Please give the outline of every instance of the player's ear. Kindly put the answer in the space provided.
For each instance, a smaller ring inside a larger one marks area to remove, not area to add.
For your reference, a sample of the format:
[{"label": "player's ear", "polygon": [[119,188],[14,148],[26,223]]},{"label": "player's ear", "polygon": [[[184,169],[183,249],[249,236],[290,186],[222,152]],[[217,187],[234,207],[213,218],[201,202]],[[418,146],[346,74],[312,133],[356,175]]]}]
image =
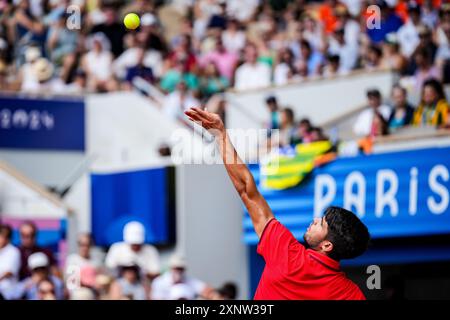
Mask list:
[{"label": "player's ear", "polygon": [[321,244],[320,248],[321,246],[321,251],[327,253],[327,254],[331,252],[333,249],[333,245],[330,241],[326,240],[324,240],[324,242],[323,240]]}]

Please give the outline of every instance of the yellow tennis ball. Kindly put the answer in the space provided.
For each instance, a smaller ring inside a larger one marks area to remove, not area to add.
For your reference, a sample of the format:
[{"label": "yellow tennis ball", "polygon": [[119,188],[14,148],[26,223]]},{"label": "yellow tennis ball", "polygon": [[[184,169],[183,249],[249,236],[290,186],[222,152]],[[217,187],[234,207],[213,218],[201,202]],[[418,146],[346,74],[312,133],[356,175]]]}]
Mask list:
[{"label": "yellow tennis ball", "polygon": [[138,15],[134,13],[128,13],[124,18],[124,24],[126,27],[127,28],[133,30],[139,27],[140,21],[140,19]]}]

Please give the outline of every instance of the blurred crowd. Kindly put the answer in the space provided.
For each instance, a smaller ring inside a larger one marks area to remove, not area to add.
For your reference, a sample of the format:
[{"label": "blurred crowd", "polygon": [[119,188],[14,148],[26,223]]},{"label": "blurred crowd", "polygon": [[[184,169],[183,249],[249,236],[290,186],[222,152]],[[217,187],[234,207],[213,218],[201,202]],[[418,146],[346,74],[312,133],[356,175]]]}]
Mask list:
[{"label": "blurred crowd", "polygon": [[[419,90],[427,77],[431,76],[448,83],[450,24],[450,5],[443,0],[390,1],[328,0],[314,2],[302,0],[269,1],[265,0],[178,0],[168,1],[146,0],[0,0],[0,89],[39,93],[46,92],[65,94],[85,92],[102,92],[131,89],[137,76],[168,94],[176,91],[184,99],[205,99],[230,87],[240,90],[283,84],[319,77],[331,77],[348,73],[356,69],[371,70],[388,67],[402,76],[411,77],[412,85]],[[129,12],[135,12],[141,17],[138,30],[127,30],[123,24],[123,16]],[[374,23],[374,14],[366,9],[373,3],[380,9],[379,24]]]},{"label": "blurred crowd", "polygon": [[38,245],[36,240],[38,229],[32,221],[24,221],[18,229],[20,241],[17,247],[11,243],[13,230],[8,225],[0,224],[0,299],[17,300],[62,300],[66,299],[79,300],[182,300],[204,299],[213,300],[235,299],[237,295],[237,287],[233,282],[225,283],[221,288],[213,288],[203,281],[187,274],[187,265],[184,257],[176,252],[171,256],[166,267],[161,265],[159,251],[154,247],[145,243],[145,228],[140,222],[134,221],[128,222],[123,228],[123,241],[111,245],[105,256],[100,248],[94,246],[92,237],[88,234],[79,234],[77,241],[77,252],[71,254],[63,261],[55,258],[55,252]]},{"label": "blurred crowd", "polygon": [[[226,89],[247,90],[302,81],[306,79],[335,77],[359,70],[389,69],[395,72],[401,87],[392,89],[395,97],[411,92],[422,92],[422,98],[430,97],[423,88],[428,87],[440,98],[432,102],[421,100],[421,108],[415,109],[419,115],[411,116],[411,109],[397,109],[394,115],[385,108],[362,114],[355,128],[355,134],[380,135],[407,122],[442,124],[447,122],[447,110],[441,102],[438,111],[434,111],[437,101],[445,98],[439,92],[437,84],[424,85],[431,78],[442,84],[450,82],[450,4],[443,0],[329,0],[317,1],[295,0],[272,1],[268,0],[175,0],[169,1],[147,0],[0,0],[0,89],[35,93],[70,94],[138,89],[143,92],[163,92],[162,99],[156,99],[165,114],[178,119],[186,108],[210,101]],[[140,17],[140,26],[135,30],[127,30],[122,21],[128,12],[136,12]],[[368,93],[369,105],[376,104],[380,97],[375,91]],[[223,99],[218,98],[212,110],[223,113]],[[303,139],[295,133],[293,139]],[[313,129],[313,134],[322,134]]]}]

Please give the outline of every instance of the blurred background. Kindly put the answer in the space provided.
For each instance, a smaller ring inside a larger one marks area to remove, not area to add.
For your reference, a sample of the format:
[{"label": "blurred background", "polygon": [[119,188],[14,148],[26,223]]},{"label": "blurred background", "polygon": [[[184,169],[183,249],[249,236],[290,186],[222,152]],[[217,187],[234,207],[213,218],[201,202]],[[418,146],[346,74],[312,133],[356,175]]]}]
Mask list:
[{"label": "blurred background", "polygon": [[[264,262],[256,253],[257,238],[246,213],[221,164],[201,164],[205,153],[201,130],[188,124],[182,112],[189,107],[203,105],[223,118],[227,128],[245,131],[267,129],[263,142],[250,134],[245,145],[236,147],[245,157],[260,189],[279,220],[300,240],[313,217],[321,214],[328,205],[344,206],[359,215],[369,228],[373,240],[367,253],[353,261],[341,261],[342,267],[370,299],[450,299],[450,174],[450,121],[448,100],[450,89],[450,4],[444,0],[390,1],[222,0],[0,0],[0,299],[251,299],[258,283]],[[381,271],[380,288],[371,290],[366,285],[369,265],[378,265]],[[122,18],[132,11],[140,16],[140,26],[134,30],[125,29]],[[182,142],[173,135],[182,131]],[[184,160],[176,161],[175,152]]]}]

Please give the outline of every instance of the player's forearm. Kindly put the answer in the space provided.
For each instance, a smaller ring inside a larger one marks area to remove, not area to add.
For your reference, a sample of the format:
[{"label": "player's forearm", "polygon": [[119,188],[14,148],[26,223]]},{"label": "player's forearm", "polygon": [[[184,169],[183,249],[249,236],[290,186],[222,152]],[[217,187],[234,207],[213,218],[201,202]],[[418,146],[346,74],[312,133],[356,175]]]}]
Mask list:
[{"label": "player's forearm", "polygon": [[260,236],[268,220],[270,220],[273,216],[272,211],[265,200],[258,191],[253,176],[247,167],[240,158],[225,131],[224,131],[217,135],[216,138],[225,167],[232,182],[248,211],[254,225],[255,230],[258,236]]}]

